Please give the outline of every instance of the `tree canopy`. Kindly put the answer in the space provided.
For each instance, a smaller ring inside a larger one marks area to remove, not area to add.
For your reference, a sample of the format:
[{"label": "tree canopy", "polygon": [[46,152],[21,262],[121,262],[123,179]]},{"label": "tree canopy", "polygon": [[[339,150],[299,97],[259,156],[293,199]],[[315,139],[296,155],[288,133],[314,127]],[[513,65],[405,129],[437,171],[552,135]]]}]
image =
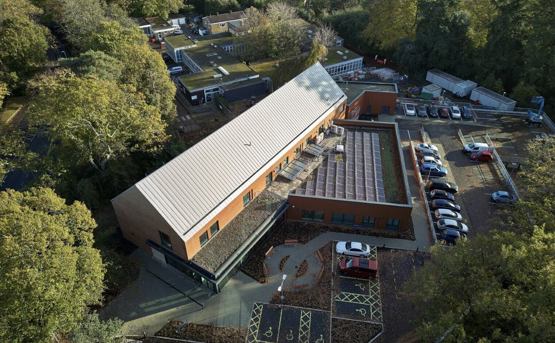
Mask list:
[{"label": "tree canopy", "polygon": [[35,188],[22,193],[11,190],[0,192],[0,279],[0,340],[4,342],[51,342],[53,335],[59,332],[68,332],[75,327],[85,313],[87,306],[99,303],[103,287],[102,283],[104,270],[99,251],[92,247],[93,241],[93,230],[96,226],[90,212],[83,204],[78,202],[68,205],[49,188]]},{"label": "tree canopy", "polygon": [[88,162],[99,170],[104,170],[109,160],[125,156],[132,151],[153,149],[166,140],[165,127],[159,109],[146,103],[144,98],[128,86],[122,86],[112,81],[89,77],[79,77],[66,70],[61,70],[51,75],[46,75],[39,78],[31,86],[36,95],[28,111],[33,125],[48,125],[51,137],[58,142],[58,156],[69,163]]},{"label": "tree canopy", "polygon": [[46,60],[46,53],[48,46],[49,33],[45,27],[37,23],[35,19],[41,13],[40,9],[34,6],[28,0],[20,0],[18,1],[0,1],[0,81],[12,87],[21,80],[27,78],[34,72],[41,68]]}]

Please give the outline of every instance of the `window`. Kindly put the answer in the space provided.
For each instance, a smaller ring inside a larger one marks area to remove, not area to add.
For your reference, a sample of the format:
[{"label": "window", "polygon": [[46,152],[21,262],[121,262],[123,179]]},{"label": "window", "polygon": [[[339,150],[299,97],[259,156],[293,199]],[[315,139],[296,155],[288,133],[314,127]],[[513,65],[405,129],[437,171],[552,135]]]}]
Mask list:
[{"label": "window", "polygon": [[318,221],[320,222],[324,220],[324,214],[322,211],[304,210],[302,212],[302,218],[303,220],[314,221]]},{"label": "window", "polygon": [[289,157],[286,157],[284,163],[284,164],[286,167],[289,163]]},{"label": "window", "polygon": [[386,225],[386,228],[390,230],[398,230],[399,228],[399,223],[400,223],[399,219],[395,218],[389,218]]},{"label": "window", "polygon": [[273,181],[272,172],[270,172],[266,177],[266,186],[269,186],[272,182]]},{"label": "window", "polygon": [[354,215],[352,214],[338,213],[333,213],[332,216],[332,222],[336,224],[353,225],[354,223]]},{"label": "window", "polygon": [[219,231],[219,223],[217,220],[210,228],[210,235],[213,236]]},{"label": "window", "polygon": [[243,205],[245,206],[249,204],[251,200],[251,193],[249,192],[243,196]]},{"label": "window", "polygon": [[208,232],[206,231],[200,236],[199,240],[200,238],[200,243],[201,247],[205,245],[208,241],[209,240],[208,236]]},{"label": "window", "polygon": [[159,232],[161,246],[169,250],[172,250],[172,247],[170,237],[166,234],[160,231]]},{"label": "window", "polygon": [[370,216],[363,216],[362,218],[361,225],[365,227],[372,228],[374,227],[375,223],[375,218],[374,218]]}]

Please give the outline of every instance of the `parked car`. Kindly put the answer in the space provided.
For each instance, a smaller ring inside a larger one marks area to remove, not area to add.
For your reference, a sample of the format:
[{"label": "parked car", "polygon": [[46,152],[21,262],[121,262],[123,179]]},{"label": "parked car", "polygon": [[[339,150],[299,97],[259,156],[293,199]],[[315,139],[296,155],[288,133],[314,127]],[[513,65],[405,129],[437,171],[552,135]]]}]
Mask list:
[{"label": "parked car", "polygon": [[458,231],[462,234],[468,234],[469,230],[467,225],[459,221],[451,219],[441,219],[436,222],[436,226],[439,230],[454,229]]},{"label": "parked car", "polygon": [[472,160],[480,162],[489,162],[493,160],[493,154],[491,150],[487,150],[479,152],[475,153],[472,153],[470,157],[471,159]]},{"label": "parked car", "polygon": [[506,191],[496,191],[491,194],[491,201],[495,203],[514,203],[516,199],[508,192]]},{"label": "parked car", "polygon": [[468,105],[466,105],[462,107],[462,118],[466,120],[472,120],[473,118],[473,112],[472,108]]},{"label": "parked car", "polygon": [[439,231],[437,234],[438,239],[440,239],[444,240],[446,244],[451,245],[456,245],[456,242],[463,237],[459,231],[454,229],[447,229],[445,230]]},{"label": "parked car", "polygon": [[432,212],[434,219],[438,220],[441,219],[454,219],[452,220],[462,221],[462,216],[460,213],[447,209],[438,209]]},{"label": "parked car", "polygon": [[340,274],[347,276],[367,279],[376,277],[378,269],[378,262],[367,258],[357,257],[350,257],[348,258],[343,258],[339,261],[338,266],[338,270]]},{"label": "parked car", "polygon": [[437,153],[439,152],[439,151],[438,147],[432,144],[424,143],[420,143],[416,145],[415,148],[417,151],[422,150],[431,150]]},{"label": "parked car", "polygon": [[428,112],[426,106],[424,105],[419,105],[417,109],[417,116],[420,117],[426,117],[428,116]]},{"label": "parked car", "polygon": [[179,28],[177,29],[171,34],[175,35],[179,35],[184,34],[183,30]]},{"label": "parked car", "polygon": [[405,104],[405,114],[408,116],[415,116],[416,114],[416,107],[412,104]]},{"label": "parked car", "polygon": [[444,199],[436,199],[431,201],[430,206],[431,210],[436,210],[441,208],[445,209],[449,209],[453,211],[460,212],[461,210],[460,206],[451,201]]},{"label": "parked car", "polygon": [[431,200],[436,199],[445,199],[449,200],[454,201],[455,199],[453,194],[448,192],[447,191],[438,189],[433,189],[435,190],[430,191],[429,195]]},{"label": "parked car", "polygon": [[427,156],[423,156],[420,161],[420,164],[430,163],[431,164],[435,164],[439,166],[441,166],[443,165],[439,157]]},{"label": "parked car", "polygon": [[431,118],[438,118],[438,108],[435,106],[428,106],[428,116]]},{"label": "parked car", "polygon": [[445,119],[449,119],[450,115],[449,116],[449,111],[447,107],[440,107],[438,111],[438,113],[439,117]]},{"label": "parked car", "polygon": [[460,108],[457,106],[451,106],[449,110],[450,112],[451,118],[455,120],[460,120],[462,116]]},{"label": "parked car", "polygon": [[440,189],[454,194],[458,192],[458,186],[455,184],[441,179],[437,179],[435,180],[429,180],[426,185],[425,188],[428,192],[429,191],[436,189]]},{"label": "parked car", "polygon": [[491,147],[487,146],[489,145],[485,143],[472,143],[468,144],[465,144],[463,150],[464,153],[470,153],[468,154],[480,152],[482,151],[491,150]]},{"label": "parked car", "polygon": [[343,241],[339,241],[336,245],[336,253],[344,255],[357,256],[368,257],[370,253],[370,248],[367,244],[359,242]]},{"label": "parked car", "polygon": [[168,69],[169,74],[174,75],[174,74],[178,74],[184,71],[182,66],[173,66],[169,68]]},{"label": "parked car", "polygon": [[431,177],[444,177],[448,174],[448,170],[444,167],[436,164],[426,163],[421,165],[420,169],[420,173],[424,176]]},{"label": "parked car", "polygon": [[416,154],[417,158],[430,157],[434,157],[432,158],[438,159],[440,158],[438,153],[437,153],[430,151],[422,152],[424,151],[417,151]]}]

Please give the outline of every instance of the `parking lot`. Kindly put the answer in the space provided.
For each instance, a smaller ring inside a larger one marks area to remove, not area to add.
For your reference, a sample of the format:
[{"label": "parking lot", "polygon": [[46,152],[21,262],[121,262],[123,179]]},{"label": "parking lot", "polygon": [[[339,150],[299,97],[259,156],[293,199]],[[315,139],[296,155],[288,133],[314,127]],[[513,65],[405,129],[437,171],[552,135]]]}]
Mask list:
[{"label": "parking lot", "polygon": [[[432,144],[437,145],[441,152],[441,157],[449,173],[447,179],[455,182],[460,187],[455,199],[462,209],[461,213],[470,229],[470,237],[478,233],[483,233],[492,230],[494,213],[500,208],[508,205],[495,204],[490,201],[491,193],[498,190],[509,190],[494,163],[480,162],[471,161],[468,156],[462,153],[463,145],[458,135],[459,129],[468,141],[485,142],[486,134],[490,137],[504,163],[512,162],[519,163],[524,161],[527,142],[548,131],[544,128],[528,127],[520,117],[491,114],[485,115],[481,114],[475,117],[476,121],[432,120],[408,118],[401,116],[397,117],[402,140],[411,140],[418,144],[421,140],[421,129],[426,132]],[[514,173],[513,178],[518,186],[518,179]]]}]

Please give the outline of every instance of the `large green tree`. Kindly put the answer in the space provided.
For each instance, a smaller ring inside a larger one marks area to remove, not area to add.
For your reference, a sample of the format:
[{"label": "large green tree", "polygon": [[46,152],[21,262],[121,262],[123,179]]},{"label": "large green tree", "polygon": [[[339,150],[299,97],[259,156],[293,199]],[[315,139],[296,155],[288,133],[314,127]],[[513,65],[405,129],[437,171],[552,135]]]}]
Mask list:
[{"label": "large green tree", "polygon": [[86,312],[87,305],[99,304],[103,287],[104,267],[98,250],[93,247],[93,229],[97,226],[90,213],[83,204],[78,202],[68,205],[50,189],[36,188],[22,193],[11,190],[0,192],[0,342],[52,342],[54,334],[68,332],[76,326]]},{"label": "large green tree", "polygon": [[370,2],[368,10],[369,12],[369,23],[364,33],[368,39],[377,43],[382,49],[389,50],[396,48],[400,41],[407,38],[414,38],[417,24],[417,0],[379,0]]},{"label": "large green tree", "polygon": [[129,12],[136,16],[158,16],[167,19],[170,13],[176,13],[185,6],[184,1],[182,0],[129,0],[128,8]]},{"label": "large green tree", "polygon": [[40,9],[34,6],[28,0],[8,1],[4,0],[0,2],[0,80],[11,86],[15,85],[18,81],[27,77],[40,68],[46,60],[46,51],[48,47],[48,40],[49,36],[48,31],[45,27],[37,23],[36,19],[41,12]]},{"label": "large green tree", "polygon": [[155,149],[166,140],[165,127],[159,109],[146,103],[142,95],[136,93],[134,87],[119,85],[112,81],[89,77],[78,77],[65,69],[54,74],[41,77],[33,83],[32,90],[36,95],[29,109],[30,121],[35,125],[48,125],[51,137],[55,142],[56,156],[70,165],[87,162],[99,170],[105,170],[107,163],[113,159],[123,157],[134,151],[146,151]]},{"label": "large green tree", "polygon": [[71,332],[69,336],[71,343],[122,343],[126,341],[121,331],[123,322],[118,319],[111,319],[104,321],[100,319],[97,313],[88,313],[75,329]]},{"label": "large green tree", "polygon": [[419,332],[423,342],[555,342],[555,246],[555,232],[547,233],[541,228],[536,227],[531,235],[523,236],[510,232],[500,232],[476,237],[451,249],[446,249],[438,246],[432,249],[431,260],[417,273],[406,288],[423,314],[420,319]]}]

